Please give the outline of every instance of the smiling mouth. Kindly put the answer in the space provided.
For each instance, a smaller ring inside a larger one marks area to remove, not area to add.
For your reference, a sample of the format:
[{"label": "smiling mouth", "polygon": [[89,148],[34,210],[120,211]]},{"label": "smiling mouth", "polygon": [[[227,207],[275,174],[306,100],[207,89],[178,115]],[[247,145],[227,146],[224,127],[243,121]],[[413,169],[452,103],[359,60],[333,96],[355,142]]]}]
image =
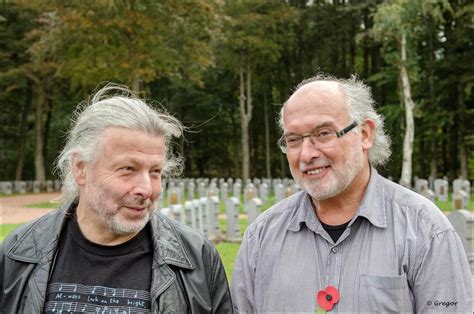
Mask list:
[{"label": "smiling mouth", "polygon": [[145,207],[132,207],[126,206],[127,208],[135,211],[142,211],[146,209]]},{"label": "smiling mouth", "polygon": [[306,171],[304,172],[310,175],[315,175],[320,173],[325,169],[330,167],[328,165],[327,167],[323,167],[311,170]]}]

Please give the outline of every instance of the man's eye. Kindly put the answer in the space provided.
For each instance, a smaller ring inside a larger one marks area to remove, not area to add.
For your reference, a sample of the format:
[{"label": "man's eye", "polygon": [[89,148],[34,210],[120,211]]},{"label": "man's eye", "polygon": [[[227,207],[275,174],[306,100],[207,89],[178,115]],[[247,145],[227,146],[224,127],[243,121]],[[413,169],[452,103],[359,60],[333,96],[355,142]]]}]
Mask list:
[{"label": "man's eye", "polygon": [[286,141],[287,145],[295,145],[299,143],[300,141],[300,137],[290,137],[286,138]]},{"label": "man's eye", "polygon": [[152,174],[156,176],[161,176],[162,170],[160,169],[154,169],[151,171],[151,175]]},{"label": "man's eye", "polygon": [[134,169],[133,167],[129,166],[125,166],[120,168],[119,167],[119,171],[125,173],[129,173],[133,171]]},{"label": "man's eye", "polygon": [[331,136],[333,132],[329,130],[323,130],[316,132],[315,136],[319,138],[323,137],[327,137]]}]

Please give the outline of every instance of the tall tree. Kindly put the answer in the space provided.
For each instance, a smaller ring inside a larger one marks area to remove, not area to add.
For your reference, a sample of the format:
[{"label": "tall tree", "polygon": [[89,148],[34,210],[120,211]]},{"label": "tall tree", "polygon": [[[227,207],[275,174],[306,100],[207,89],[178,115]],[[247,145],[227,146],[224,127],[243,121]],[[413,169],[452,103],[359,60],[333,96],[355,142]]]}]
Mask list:
[{"label": "tall tree", "polygon": [[241,124],[242,171],[244,181],[250,177],[250,159],[249,126],[252,119],[253,104],[252,81],[257,67],[264,67],[277,61],[283,49],[277,38],[284,32],[284,26],[289,25],[289,21],[295,17],[295,11],[284,2],[276,1],[272,3],[265,1],[256,0],[252,1],[227,1],[225,11],[228,16],[224,25],[225,40],[224,44],[223,59],[229,69],[239,74],[239,105]]},{"label": "tall tree", "polygon": [[[442,18],[440,12],[446,3],[427,3],[419,1],[399,0],[392,0],[384,3],[379,6],[374,17],[374,22],[373,33],[376,39],[384,41],[384,44],[389,45],[395,42],[398,52],[398,56],[390,61],[397,67],[401,89],[401,97],[403,101],[405,112],[405,131],[403,147],[403,157],[400,184],[411,187],[413,143],[415,134],[414,111],[416,107],[412,97],[412,87],[411,76],[416,76],[416,64],[417,56],[414,46],[420,27],[420,18],[430,15],[436,18]],[[414,73],[410,74],[410,68]]]}]

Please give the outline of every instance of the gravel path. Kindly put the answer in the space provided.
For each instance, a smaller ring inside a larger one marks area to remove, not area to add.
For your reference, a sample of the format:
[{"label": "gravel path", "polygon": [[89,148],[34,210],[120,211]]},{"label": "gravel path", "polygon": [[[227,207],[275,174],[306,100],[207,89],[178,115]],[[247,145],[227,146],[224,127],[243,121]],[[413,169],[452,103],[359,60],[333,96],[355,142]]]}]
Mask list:
[{"label": "gravel path", "polygon": [[46,193],[34,194],[18,195],[0,198],[0,224],[15,224],[28,222],[49,212],[55,208],[30,208],[25,206],[28,205],[51,202],[59,197],[60,193],[54,192],[56,193]]}]

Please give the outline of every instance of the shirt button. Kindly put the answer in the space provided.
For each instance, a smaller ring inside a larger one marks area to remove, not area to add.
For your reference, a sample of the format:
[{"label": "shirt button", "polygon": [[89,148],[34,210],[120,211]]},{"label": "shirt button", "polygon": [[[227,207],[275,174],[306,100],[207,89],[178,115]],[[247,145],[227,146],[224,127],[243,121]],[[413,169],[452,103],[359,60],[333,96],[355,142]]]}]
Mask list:
[{"label": "shirt button", "polygon": [[337,251],[337,247],[334,247],[330,250],[334,253],[338,252]]}]

